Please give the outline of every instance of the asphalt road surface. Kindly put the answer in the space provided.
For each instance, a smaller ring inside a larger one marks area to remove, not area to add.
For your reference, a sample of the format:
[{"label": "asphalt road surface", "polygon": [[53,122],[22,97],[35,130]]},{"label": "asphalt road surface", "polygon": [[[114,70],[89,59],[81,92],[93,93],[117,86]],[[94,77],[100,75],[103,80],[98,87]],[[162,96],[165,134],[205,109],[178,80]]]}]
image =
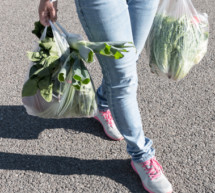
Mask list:
[{"label": "asphalt road surface", "polygon": [[[96,193],[124,193],[131,192],[136,193],[145,192],[141,185],[141,181],[130,166],[130,158],[126,151],[126,145],[125,141],[117,142],[109,140],[105,135],[99,122],[93,119],[81,119],[47,120],[29,116],[22,105],[21,98],[21,91],[29,65],[26,55],[26,51],[32,51],[37,40],[31,33],[34,22],[38,20],[37,8],[39,1],[19,0],[1,0],[0,7],[0,129],[0,193],[79,193],[83,192]],[[164,80],[151,73],[145,55],[145,51],[143,51],[138,63],[138,73],[139,77],[138,98],[145,134],[153,140],[157,158],[163,167],[166,174],[173,186],[176,193],[215,193],[215,187],[215,67],[215,14],[214,10],[215,0],[195,0],[194,4],[198,10],[208,13],[210,22],[210,37],[208,53],[199,66],[194,67],[187,77],[182,81],[177,83]],[[59,21],[68,31],[81,34],[86,37],[77,16],[74,0],[59,0]],[[87,65],[97,88],[100,84],[102,76],[98,62]]]}]

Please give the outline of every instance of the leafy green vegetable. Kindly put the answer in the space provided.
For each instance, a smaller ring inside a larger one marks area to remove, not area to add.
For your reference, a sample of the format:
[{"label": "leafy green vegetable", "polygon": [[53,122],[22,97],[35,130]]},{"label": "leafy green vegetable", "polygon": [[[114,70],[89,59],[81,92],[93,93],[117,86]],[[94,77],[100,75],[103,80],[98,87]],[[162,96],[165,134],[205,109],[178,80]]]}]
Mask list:
[{"label": "leafy green vegetable", "polygon": [[52,74],[56,68],[59,68],[60,66],[59,58],[56,46],[56,44],[53,39],[54,38],[49,38],[47,37],[46,39],[39,42],[40,49],[39,52],[28,52],[28,58],[35,64],[31,67],[29,75],[29,79],[24,85],[22,91],[22,96],[31,96],[37,93],[38,88],[41,92],[41,96],[49,103],[52,99],[52,87],[54,86],[49,86],[53,84],[51,81]]},{"label": "leafy green vegetable", "polygon": [[71,55],[69,55],[61,68],[60,72],[58,74],[58,79],[60,82],[64,82],[66,79],[68,72],[69,72],[74,61],[71,57]]},{"label": "leafy green vegetable", "polygon": [[[39,39],[41,37],[43,32],[45,28],[40,22],[40,21],[36,22],[34,24],[35,27],[33,31],[32,29],[32,33],[35,34]],[[53,38],[53,33],[51,27],[50,26],[47,28],[47,32],[46,37],[50,37]]]},{"label": "leafy green vegetable", "polygon": [[32,79],[30,78],[25,82],[24,87],[22,91],[22,95],[23,97],[27,96],[31,96],[35,95],[38,89],[37,88],[37,81],[36,79]]},{"label": "leafy green vegetable", "polygon": [[190,17],[184,16],[178,19],[174,18],[170,16],[157,14],[154,20],[150,35],[147,42],[147,45],[149,49],[150,60],[149,64],[152,72],[156,73],[159,75],[164,75],[174,80],[180,80],[186,76],[194,65],[199,63],[204,56],[207,51],[208,35],[207,24],[201,23],[197,24],[190,19]]},{"label": "leafy green vegetable", "polygon": [[49,84],[45,87],[43,88],[45,89],[40,89],[41,96],[48,102],[51,102],[52,100],[53,87],[53,83],[50,84]]},{"label": "leafy green vegetable", "polygon": [[[124,48],[127,48],[134,47],[133,43],[121,42],[93,42],[81,41],[77,41],[75,42],[70,42],[70,46],[74,49],[79,51],[80,56],[84,61],[88,63],[93,62],[94,53],[100,54],[106,56],[111,57],[115,59],[119,59],[125,56],[121,53],[124,52],[129,52]],[[129,44],[127,45],[124,44]]]},{"label": "leafy green vegetable", "polygon": [[[121,42],[93,42],[83,41],[78,34],[69,34],[61,25],[61,30],[66,34],[66,38],[70,47],[70,54],[65,51],[58,52],[60,43],[58,41],[60,34],[56,35],[59,37],[54,39],[53,34],[50,27],[48,28],[46,36],[44,40],[39,41],[39,50],[36,52],[28,52],[28,59],[33,62],[29,72],[29,78],[23,86],[22,93],[23,97],[33,96],[39,93],[44,101],[40,102],[44,105],[41,112],[36,115],[45,118],[60,118],[89,116],[93,116],[97,109],[94,85],[93,84],[89,73],[84,63],[90,63],[94,61],[94,55],[99,54],[117,59],[124,57],[123,52],[128,52],[126,48],[134,47],[133,43]],[[45,28],[38,22],[36,22],[33,32],[39,39]]]},{"label": "leafy green vegetable", "polygon": [[125,48],[135,47],[134,46],[133,42],[95,42],[83,41],[79,35],[75,34],[71,34],[66,31],[58,22],[57,24],[64,33],[66,36],[66,38],[71,48],[77,51],[78,51],[80,58],[81,58],[86,62],[88,63],[93,62],[94,53],[99,54],[117,59],[124,57],[125,56],[121,53],[123,52],[127,52],[129,51]]},{"label": "leafy green vegetable", "polygon": [[82,84],[88,84],[90,81],[90,76],[87,69],[86,68],[82,60],[81,60],[77,58],[73,65],[72,69],[73,73],[73,79],[74,79],[76,84],[79,84],[80,88]]}]

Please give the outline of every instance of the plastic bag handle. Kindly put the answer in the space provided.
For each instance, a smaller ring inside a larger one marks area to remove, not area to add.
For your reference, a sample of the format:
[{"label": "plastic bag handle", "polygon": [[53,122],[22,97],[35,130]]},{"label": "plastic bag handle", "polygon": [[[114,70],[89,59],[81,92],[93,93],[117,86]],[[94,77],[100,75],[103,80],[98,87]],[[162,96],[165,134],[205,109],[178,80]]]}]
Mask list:
[{"label": "plastic bag handle", "polygon": [[57,26],[59,27],[65,36],[68,36],[68,32],[59,24],[60,23],[56,21]]},{"label": "plastic bag handle", "polygon": [[55,32],[60,33],[59,31],[51,20],[49,20],[49,22],[51,26],[53,33],[57,33]]},{"label": "plastic bag handle", "polygon": [[47,25],[44,29],[44,30],[40,38],[40,40],[44,40],[47,34],[47,30],[48,26]]},{"label": "plastic bag handle", "polygon": [[65,38],[65,35],[57,29],[57,28],[52,21],[49,21],[49,22],[51,26],[55,41],[59,43],[57,43],[59,50],[58,48],[59,52],[59,56],[63,56],[61,55],[64,54],[66,52],[70,53],[69,52],[69,46]]}]

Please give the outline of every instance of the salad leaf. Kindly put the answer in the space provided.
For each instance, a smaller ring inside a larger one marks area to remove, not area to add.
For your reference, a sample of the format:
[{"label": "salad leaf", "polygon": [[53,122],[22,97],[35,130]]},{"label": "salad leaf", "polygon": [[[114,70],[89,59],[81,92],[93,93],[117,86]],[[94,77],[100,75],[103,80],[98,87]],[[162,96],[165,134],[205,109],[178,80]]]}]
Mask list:
[{"label": "salad leaf", "polygon": [[194,65],[199,63],[204,56],[207,51],[208,38],[207,23],[203,23],[201,20],[199,24],[197,24],[191,21],[190,17],[185,15],[177,19],[173,17],[163,14],[157,14],[154,21],[151,31],[150,36],[147,41],[147,46],[149,51],[150,59],[149,63],[151,71],[159,75],[166,76],[171,79],[176,80],[180,80],[186,76]]},{"label": "salad leaf", "polygon": [[73,74],[73,78],[75,81],[73,83],[74,86],[79,90],[82,84],[88,84],[90,81],[90,77],[89,73],[82,60],[81,60],[77,58],[72,67]]},{"label": "salad leaf", "polygon": [[52,83],[48,85],[49,86],[43,89],[40,89],[40,93],[43,98],[48,102],[51,102],[52,100],[53,87],[53,83]]},{"label": "salad leaf", "polygon": [[[34,23],[34,30],[32,30],[33,35],[34,33],[40,40],[40,36],[41,37],[43,32],[45,28],[40,22],[41,21],[38,21]],[[50,37],[53,38],[53,33],[51,28],[50,25],[47,29],[47,32],[46,37]]]},{"label": "salad leaf", "polygon": [[37,86],[37,80],[35,78],[31,79],[33,78],[29,78],[25,83],[23,86],[22,92],[22,96],[24,97],[28,96],[32,96],[35,95],[38,89]]},{"label": "salad leaf", "polygon": [[64,82],[66,79],[67,75],[71,68],[71,66],[74,62],[74,61],[71,57],[71,55],[69,55],[61,68],[60,72],[58,74],[58,79],[60,82]]},{"label": "salad leaf", "polygon": [[40,48],[38,52],[28,52],[28,57],[33,63],[29,73],[29,78],[25,84],[24,85],[22,91],[22,96],[31,96],[36,94],[37,90],[40,90],[41,96],[48,102],[52,101],[53,84],[51,80],[52,75],[56,68],[57,68],[61,65],[58,54],[56,44],[53,38],[48,37],[43,40],[39,42],[39,48]]},{"label": "salad leaf", "polygon": [[[94,53],[100,54],[106,56],[111,57],[115,59],[119,59],[125,56],[121,53],[124,52],[128,52],[128,50],[124,48],[127,48],[134,47],[134,44],[130,42],[131,43],[123,42],[94,42],[80,41],[76,41],[74,42],[70,42],[70,45],[72,49],[78,50],[79,53],[81,58],[86,62],[88,63],[93,62],[93,57]],[[127,44],[129,45],[124,45]]]}]

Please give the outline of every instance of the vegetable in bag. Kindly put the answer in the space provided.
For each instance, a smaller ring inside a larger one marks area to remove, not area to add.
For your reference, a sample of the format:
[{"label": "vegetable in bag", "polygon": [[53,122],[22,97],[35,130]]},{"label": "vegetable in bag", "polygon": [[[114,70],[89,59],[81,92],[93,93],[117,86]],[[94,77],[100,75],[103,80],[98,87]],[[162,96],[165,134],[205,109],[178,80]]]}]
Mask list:
[{"label": "vegetable in bag", "polygon": [[198,64],[202,59],[205,55],[207,51],[209,32],[209,28],[208,19],[206,14],[202,14],[197,12],[192,3],[191,0],[163,0],[159,7],[152,26],[151,31],[146,44],[146,48],[149,58],[149,63],[151,71],[161,76],[167,77],[173,80],[181,80],[187,75],[194,65]]},{"label": "vegetable in bag", "polygon": [[94,86],[88,70],[85,65],[85,63],[93,62],[95,53],[114,58],[119,59],[123,57],[123,52],[127,52],[127,48],[134,47],[132,43],[126,42],[93,42],[83,41],[80,35],[68,33],[58,22],[57,24],[62,32],[59,31],[51,21],[51,27],[44,28],[39,22],[35,22],[35,28],[32,32],[38,37],[43,37],[39,42],[39,49],[35,52],[28,52],[28,58],[32,63],[29,71],[27,80],[23,86],[22,93],[22,100],[28,114],[45,118],[60,118],[83,117],[93,117],[97,112],[97,106]]}]

